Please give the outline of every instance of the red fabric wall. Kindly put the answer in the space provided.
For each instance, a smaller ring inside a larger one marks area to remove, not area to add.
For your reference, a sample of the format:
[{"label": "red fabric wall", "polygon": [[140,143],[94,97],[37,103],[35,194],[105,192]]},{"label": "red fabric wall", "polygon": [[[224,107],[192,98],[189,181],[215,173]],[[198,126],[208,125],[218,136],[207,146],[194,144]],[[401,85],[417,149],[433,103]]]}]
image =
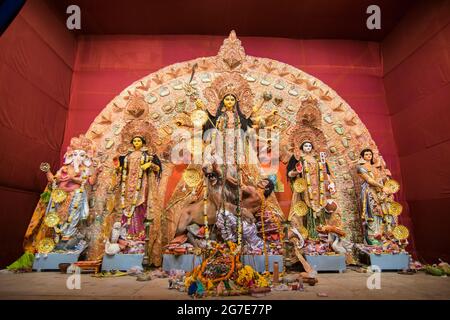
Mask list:
[{"label": "red fabric wall", "polygon": [[59,156],[65,128],[65,123],[68,112],[71,80],[76,46],[76,41],[46,2],[41,0],[29,0],[9,27],[0,38],[0,211],[0,268],[11,262],[22,254],[22,243],[24,234],[40,194],[45,186],[46,181],[43,173],[39,171],[39,164],[45,160],[55,168],[59,166]]},{"label": "red fabric wall", "polygon": [[[66,147],[72,136],[85,132],[98,113],[121,91],[133,82],[146,75],[168,65],[202,56],[216,55],[224,37],[211,36],[117,36],[85,36],[78,39],[78,47],[72,84],[71,98],[64,142]],[[401,181],[399,162],[383,85],[382,72],[382,63],[380,47],[378,43],[337,40],[297,40],[274,38],[240,37],[248,55],[267,57],[293,65],[315,76],[330,86],[351,105],[371,132],[395,178]],[[283,209],[287,212],[290,204],[290,194],[287,192],[278,196]],[[411,228],[406,201],[402,201],[406,209],[401,222]],[[175,174],[179,178],[182,167]],[[402,193],[399,198],[403,200]]]},{"label": "red fabric wall", "polygon": [[420,3],[411,10],[388,37],[381,43],[384,61],[384,82],[388,104],[391,115],[394,135],[398,148],[406,198],[409,204],[416,242],[416,248],[421,258],[428,262],[435,263],[439,257],[450,261],[450,168],[449,164],[450,154],[450,58],[450,1],[428,1]]},{"label": "red fabric wall", "polygon": [[[48,6],[46,1],[30,0],[0,40],[0,198],[2,202],[0,218],[0,233],[1,267],[15,259],[21,252],[22,237],[39,195],[46,182],[38,168],[41,161],[48,161],[55,169],[71,137],[85,132],[95,117],[111,99],[134,81],[169,64],[204,56],[216,55],[224,37],[210,36],[81,36],[77,42]],[[428,233],[434,233],[439,241],[433,248],[428,248],[430,254],[448,251],[448,233],[443,235],[444,224],[435,224],[440,219],[448,222],[449,188],[449,170],[444,159],[450,152],[448,131],[445,126],[448,121],[448,90],[444,90],[449,78],[448,55],[442,47],[448,48],[448,19],[432,30],[420,26],[420,15],[408,19],[419,32],[418,40],[409,37],[410,28],[401,29],[383,42],[384,72],[380,46],[376,43],[339,40],[301,40],[241,37],[248,54],[276,59],[300,68],[328,84],[351,105],[365,123],[379,147],[395,178],[403,183],[401,201],[406,193],[412,208],[416,231],[420,236],[422,249],[427,248]],[[402,216],[402,223],[411,227],[408,210]],[[434,107],[435,113],[422,113],[425,105]],[[428,69],[427,61],[433,61],[432,67]],[[289,199],[281,197],[285,206]],[[421,134],[411,134],[411,130],[416,130]],[[435,9],[434,14],[442,13],[440,9]],[[402,165],[402,176],[400,170],[400,158]]]}]

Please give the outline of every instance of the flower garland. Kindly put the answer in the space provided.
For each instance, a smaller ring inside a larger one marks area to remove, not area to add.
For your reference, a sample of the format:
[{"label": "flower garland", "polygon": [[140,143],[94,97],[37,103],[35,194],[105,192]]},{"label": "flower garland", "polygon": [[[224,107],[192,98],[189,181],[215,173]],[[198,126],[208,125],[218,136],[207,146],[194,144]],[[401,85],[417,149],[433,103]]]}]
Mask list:
[{"label": "flower garland", "polygon": [[205,231],[205,239],[207,242],[208,244],[209,236],[209,229],[207,212],[208,196],[207,180],[206,176],[204,179],[203,186],[204,190],[203,197],[203,216]]},{"label": "flower garland", "polygon": [[237,111],[236,109],[235,126],[235,132],[238,131],[235,135],[234,155],[237,174],[237,181],[238,189],[237,187],[238,196],[238,200],[236,209],[237,223],[237,250],[240,252],[242,248],[242,237],[243,229],[241,211],[241,206],[240,208],[241,200],[241,188],[240,184],[241,180],[241,176],[240,167],[238,161],[238,144],[241,140],[240,129],[240,123],[239,118],[237,115]]},{"label": "flower garland", "polygon": [[265,259],[265,270],[268,271],[269,269],[269,263],[267,249],[266,239],[265,230],[264,220],[265,206],[266,208],[265,202],[265,198],[262,191],[261,193],[260,191],[261,205],[260,215],[261,217],[261,227],[263,242],[263,251]]},{"label": "flower garland", "polygon": [[139,169],[138,179],[138,183],[136,185],[136,189],[133,197],[132,204],[130,211],[127,212],[125,202],[126,184],[128,168],[128,156],[125,156],[124,160],[124,164],[122,169],[121,190],[121,195],[120,200],[121,202],[122,214],[127,217],[127,224],[131,224],[131,217],[133,216],[138,199],[139,195],[139,191],[141,190],[144,171],[141,166],[147,163],[147,157],[145,152],[142,152]]},{"label": "flower garland", "polygon": [[[318,167],[319,189],[319,193],[320,191],[319,200],[319,204],[320,208],[319,209],[315,208],[313,208],[315,212],[319,210],[324,206],[325,202],[325,195],[324,172],[324,165],[322,162],[318,162]],[[311,179],[310,170],[309,165],[305,158],[302,157],[301,160],[303,164],[303,170],[307,184],[308,198],[310,199],[311,207],[315,206],[314,205],[313,202],[314,200]]]}]

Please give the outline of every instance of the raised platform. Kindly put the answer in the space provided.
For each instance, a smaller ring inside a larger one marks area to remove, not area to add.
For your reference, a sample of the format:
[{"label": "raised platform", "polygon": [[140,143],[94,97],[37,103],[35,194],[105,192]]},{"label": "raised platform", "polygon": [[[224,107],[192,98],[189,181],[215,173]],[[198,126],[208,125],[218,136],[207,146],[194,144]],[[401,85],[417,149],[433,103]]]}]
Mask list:
[{"label": "raised platform", "polygon": [[173,255],[171,254],[163,254],[163,263],[162,267],[164,271],[177,270],[183,270],[187,272],[191,270],[202,262],[202,257],[192,254]]},{"label": "raised platform", "polygon": [[319,272],[321,271],[325,271],[344,272],[346,269],[346,260],[345,255],[304,255],[307,261],[315,271]]},{"label": "raised platform", "polygon": [[115,270],[126,271],[132,268],[137,266],[142,267],[143,258],[144,254],[124,254],[106,255],[106,253],[103,257],[102,266],[102,271],[108,271]]},{"label": "raised platform", "polygon": [[406,253],[392,254],[379,254],[381,255],[373,254],[369,254],[360,250],[360,261],[370,266],[377,266],[382,271],[390,271],[405,270],[409,269],[410,255]]},{"label": "raised platform", "polygon": [[59,270],[59,264],[63,263],[67,263],[71,264],[77,262],[81,253],[72,254],[66,253],[54,253],[42,254],[36,253],[32,269],[36,271],[53,270]]},{"label": "raised platform", "polygon": [[[265,266],[265,256],[263,255],[242,255],[241,259],[244,265],[249,265],[255,270],[260,273],[264,272],[266,271]],[[284,268],[283,263],[283,256],[281,255],[269,255],[268,258],[268,266],[269,272],[273,272],[274,268],[274,262],[278,262],[278,269],[280,273],[282,273]]]},{"label": "raised platform", "polygon": [[[202,263],[202,257],[191,254],[175,255],[167,254],[163,254],[163,271],[178,270],[191,271],[194,267]],[[259,272],[265,272],[265,259],[264,255],[242,255],[241,259],[244,265],[250,265],[254,269]],[[268,255],[269,262],[268,266],[269,272],[273,272],[274,262],[278,262],[278,268],[280,273],[283,272],[283,256],[279,255]]]}]

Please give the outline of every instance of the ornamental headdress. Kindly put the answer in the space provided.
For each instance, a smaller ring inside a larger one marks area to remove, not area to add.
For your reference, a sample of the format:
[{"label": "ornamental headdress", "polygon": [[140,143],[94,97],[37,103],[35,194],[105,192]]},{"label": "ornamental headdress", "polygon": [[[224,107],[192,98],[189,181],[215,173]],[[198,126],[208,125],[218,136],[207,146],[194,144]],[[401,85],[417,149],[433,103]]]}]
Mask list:
[{"label": "ornamental headdress", "polygon": [[80,166],[90,167],[92,163],[92,159],[94,155],[94,147],[92,141],[82,134],[78,137],[72,138],[65,154],[64,155],[64,165],[73,165],[76,173],[78,174]]},{"label": "ornamental headdress", "polygon": [[290,129],[289,136],[290,134],[290,143],[291,147],[294,151],[294,156],[298,161],[302,153],[301,145],[306,142],[310,142],[313,146],[313,152],[318,154],[320,152],[326,152],[327,146],[326,139],[320,127],[321,125],[321,113],[318,107],[318,101],[308,96],[307,100],[303,101],[302,105],[297,114],[296,126]]},{"label": "ornamental headdress", "polygon": [[218,108],[224,97],[230,94],[236,97],[239,104],[240,111],[243,113],[246,119],[251,115],[253,106],[253,94],[248,83],[239,73],[233,72],[225,72],[219,76],[212,82],[210,86],[205,89],[203,93],[205,97],[208,101],[207,108],[210,114],[216,116]]},{"label": "ornamental headdress", "polygon": [[148,122],[144,120],[133,120],[125,125],[122,130],[121,134],[122,138],[121,144],[119,146],[117,150],[119,154],[124,155],[130,151],[131,142],[133,138],[137,137],[141,137],[145,142],[145,147],[148,149],[152,148],[154,139],[153,140],[153,135],[157,132],[153,125]]}]

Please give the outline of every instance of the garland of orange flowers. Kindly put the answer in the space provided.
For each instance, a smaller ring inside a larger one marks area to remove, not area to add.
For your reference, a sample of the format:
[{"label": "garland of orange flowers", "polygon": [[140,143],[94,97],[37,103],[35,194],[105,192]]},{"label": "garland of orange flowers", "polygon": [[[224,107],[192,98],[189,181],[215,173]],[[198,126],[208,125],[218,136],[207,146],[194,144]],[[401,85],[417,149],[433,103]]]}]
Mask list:
[{"label": "garland of orange flowers", "polygon": [[137,201],[139,196],[139,192],[142,186],[143,174],[144,172],[141,166],[147,162],[147,157],[145,153],[146,152],[142,152],[140,163],[138,178],[138,182],[137,183],[136,188],[132,202],[132,205],[129,212],[127,212],[125,203],[126,183],[128,171],[128,155],[124,159],[124,164],[122,170],[121,193],[120,201],[121,201],[122,214],[127,217],[127,223],[130,223],[130,220],[134,213]]},{"label": "garland of orange flowers", "polygon": [[[231,260],[231,266],[229,272],[225,275],[221,277],[219,277],[215,279],[210,279],[203,277],[203,272],[204,274],[208,262],[211,258],[208,258],[203,261],[201,265],[197,279],[201,281],[202,283],[207,284],[210,280],[213,284],[218,282],[227,280],[231,277],[234,272],[236,262],[238,262],[239,256],[233,256]],[[213,257],[217,251],[221,253],[224,257],[226,255],[224,251],[218,247],[216,247],[215,252],[211,253],[211,257]],[[237,261],[234,260],[236,259]]]},{"label": "garland of orange flowers", "polygon": [[[319,188],[319,193],[320,191],[319,200],[319,206],[322,208],[325,202],[324,192],[325,194],[324,175],[324,165],[322,162],[318,161],[318,166]],[[311,180],[310,171],[308,163],[305,158],[302,157],[303,169],[304,171],[307,184],[308,197],[309,197],[311,205],[312,208],[313,206],[313,194]],[[317,208],[313,208],[313,210],[317,210]]]}]

